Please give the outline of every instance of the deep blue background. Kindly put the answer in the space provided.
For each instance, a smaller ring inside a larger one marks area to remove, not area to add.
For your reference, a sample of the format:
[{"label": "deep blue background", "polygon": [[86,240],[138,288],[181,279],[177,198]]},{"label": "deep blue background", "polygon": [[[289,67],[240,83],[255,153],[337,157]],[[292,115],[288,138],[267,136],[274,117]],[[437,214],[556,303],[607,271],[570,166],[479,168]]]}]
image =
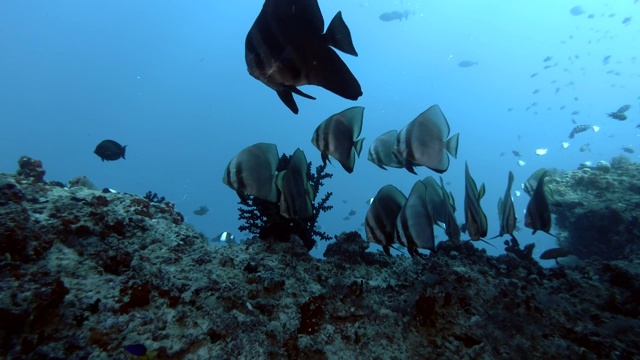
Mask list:
[{"label": "deep blue background", "polygon": [[[353,174],[347,175],[337,163],[327,169],[335,175],[323,189],[334,192],[332,212],[321,215],[320,224],[328,233],[362,229],[368,199],[389,182],[408,193],[415,180],[434,173],[419,167],[419,178],[403,170],[382,171],[366,160],[366,152],[373,138],[391,129],[399,129],[428,107],[439,103],[450,123],[452,131],[461,133],[458,157],[444,176],[456,198],[459,220],[463,222],[464,161],[468,161],[476,181],[488,185],[482,204],[489,217],[491,236],[498,232],[496,199],[503,194],[509,169],[517,175],[514,190],[536,169],[543,166],[571,170],[584,161],[611,160],[625,144],[639,147],[640,91],[639,45],[640,7],[631,0],[571,2],[550,0],[522,1],[319,1],[327,24],[339,9],[350,28],[359,58],[341,54],[362,85],[364,95],[355,103],[316,87],[302,87],[304,91],[318,98],[314,101],[296,97],[301,113],[294,116],[279,100],[274,92],[247,74],[244,58],[244,37],[262,7],[262,1],[8,1],[0,1],[0,172],[15,172],[17,159],[24,154],[43,161],[49,180],[65,181],[86,174],[96,185],[142,195],[150,189],[174,202],[190,223],[210,237],[226,230],[237,232],[237,196],[220,181],[226,164],[239,150],[256,142],[276,142],[280,153],[302,148],[311,162],[320,163],[319,153],[309,142],[315,127],[330,115],[353,105],[365,106],[364,130],[365,147]],[[92,153],[96,144],[107,137],[127,145],[127,160],[105,163]],[[572,117],[580,124],[599,125],[601,131],[579,134],[566,151],[560,147],[573,127]],[[555,243],[546,233],[532,237],[526,228],[517,235],[523,243],[537,241],[536,254]],[[406,21],[382,22],[377,17],[385,11],[414,11]],[[605,117],[624,103],[632,105],[628,121],[621,122]],[[522,228],[527,196],[514,197]],[[200,205],[208,205],[211,211],[201,218],[191,213]],[[511,150],[520,150],[527,165],[519,167]],[[572,17],[569,8],[581,4],[587,13]],[[479,61],[477,66],[462,68],[456,65],[463,60]],[[497,248],[487,248],[492,253],[502,252],[501,241],[493,240]],[[535,156],[535,148],[549,148],[546,156]],[[577,151],[584,143],[591,143],[591,152]],[[352,208],[358,213],[348,221],[342,220]],[[313,254],[322,254],[325,242]],[[628,24],[621,23],[628,16],[634,17]],[[609,65],[601,60],[610,54]],[[543,65],[556,65],[544,71]]]}]

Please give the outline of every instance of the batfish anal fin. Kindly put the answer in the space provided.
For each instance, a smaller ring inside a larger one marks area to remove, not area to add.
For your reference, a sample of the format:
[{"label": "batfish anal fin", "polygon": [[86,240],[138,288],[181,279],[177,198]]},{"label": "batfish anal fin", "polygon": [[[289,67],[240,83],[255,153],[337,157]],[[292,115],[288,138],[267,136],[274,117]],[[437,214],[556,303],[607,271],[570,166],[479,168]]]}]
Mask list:
[{"label": "batfish anal fin", "polygon": [[294,114],[298,114],[299,110],[297,105],[293,97],[292,91],[287,88],[283,88],[281,89],[276,91],[280,99]]},{"label": "batfish anal fin", "polygon": [[335,94],[350,100],[357,100],[362,94],[362,90],[358,81],[346,65],[333,49],[326,47],[320,47],[312,50],[309,55],[307,64],[305,65],[305,69],[308,75],[309,84],[318,85]]}]

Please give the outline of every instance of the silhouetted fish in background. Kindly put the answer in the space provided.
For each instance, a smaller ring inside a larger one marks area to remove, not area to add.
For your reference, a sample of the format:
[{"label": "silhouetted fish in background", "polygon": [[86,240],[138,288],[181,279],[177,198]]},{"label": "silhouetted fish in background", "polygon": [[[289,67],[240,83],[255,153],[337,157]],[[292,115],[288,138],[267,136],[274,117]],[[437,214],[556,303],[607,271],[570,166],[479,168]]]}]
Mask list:
[{"label": "silhouetted fish in background", "polygon": [[395,20],[403,21],[402,20],[403,18],[408,20],[408,15],[413,12],[406,10],[402,12],[398,11],[386,12],[380,15],[379,19],[385,22],[389,22]]},{"label": "silhouetted fish in background", "polygon": [[465,68],[473,66],[478,64],[478,62],[476,61],[465,60],[458,63],[458,66],[461,67]]},{"label": "silhouetted fish in background", "polygon": [[120,159],[120,158],[125,159],[126,145],[124,147],[117,142],[112,140],[104,140],[97,145],[94,151],[95,154],[100,157],[102,161],[114,161]]},{"label": "silhouetted fish in background", "polygon": [[261,11],[248,33],[245,43],[245,60],[250,74],[277,92],[280,99],[293,113],[298,114],[298,107],[293,97],[293,93],[309,99],[316,99],[296,88],[302,85],[318,85],[346,99],[357,100],[362,94],[360,84],[347,66],[330,46],[354,56],[358,56],[352,42],[351,34],[340,12],[336,14],[324,34],[324,21],[317,0],[266,0]]},{"label": "silhouetted fish in background", "polygon": [[542,231],[550,235],[555,236],[555,235],[549,233],[551,226],[551,212],[544,185],[544,181],[548,174],[548,172],[544,171],[539,178],[534,191],[527,205],[525,216],[525,226],[533,230],[531,234],[535,234],[538,231]]}]

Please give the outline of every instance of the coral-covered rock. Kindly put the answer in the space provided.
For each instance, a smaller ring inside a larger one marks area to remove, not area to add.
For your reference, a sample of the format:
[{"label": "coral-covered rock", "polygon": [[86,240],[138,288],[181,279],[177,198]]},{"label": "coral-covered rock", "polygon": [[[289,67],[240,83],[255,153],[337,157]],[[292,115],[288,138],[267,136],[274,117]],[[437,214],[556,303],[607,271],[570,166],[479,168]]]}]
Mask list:
[{"label": "coral-covered rock", "polygon": [[[203,235],[189,227],[176,224],[176,211],[165,202],[157,203],[134,195],[98,192],[81,186],[64,188],[52,183],[35,183],[10,175],[0,175],[18,201],[0,197],[0,358],[127,359],[126,345],[141,344],[158,359],[247,358],[420,358],[577,358],[640,357],[637,341],[640,336],[640,267],[624,257],[614,263],[596,259],[580,262],[576,267],[544,269],[530,259],[528,250],[509,243],[511,252],[492,258],[471,243],[439,242],[437,251],[423,257],[392,256],[366,251],[368,244],[356,233],[344,233],[327,251],[327,260],[310,257],[303,240],[293,234],[286,243],[252,238],[239,245],[211,247]],[[589,195],[574,198],[566,187],[557,187],[558,202],[595,209]],[[622,224],[627,224],[629,211],[622,211]],[[608,176],[618,171],[615,160]]]},{"label": "coral-covered rock", "polygon": [[549,185],[553,191],[552,212],[556,215],[555,224],[558,230],[558,242],[560,247],[568,249],[571,253],[582,259],[587,259],[593,256],[608,260],[612,260],[637,256],[637,252],[640,247],[640,164],[632,163],[621,158],[617,158],[612,161],[609,171],[599,171],[603,164],[596,168],[585,167],[565,174],[559,178],[551,179]]},{"label": "coral-covered rock", "polygon": [[36,160],[31,158],[27,156],[23,156],[18,160],[19,168],[16,174],[20,177],[28,179],[35,183],[39,183],[44,181],[44,177],[46,173],[40,160]]}]

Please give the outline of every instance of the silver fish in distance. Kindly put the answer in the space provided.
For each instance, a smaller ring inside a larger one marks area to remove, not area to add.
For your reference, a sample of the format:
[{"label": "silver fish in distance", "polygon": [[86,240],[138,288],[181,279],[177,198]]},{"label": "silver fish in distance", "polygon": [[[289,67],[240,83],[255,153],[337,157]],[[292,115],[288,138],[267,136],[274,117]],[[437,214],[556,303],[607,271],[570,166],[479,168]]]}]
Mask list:
[{"label": "silver fish in distance", "polygon": [[433,105],[413,120],[398,133],[395,146],[393,151],[397,152],[398,157],[403,159],[405,168],[411,173],[416,174],[413,167],[417,165],[425,166],[438,173],[443,173],[447,171],[450,161],[448,154],[456,158],[457,156],[459,134],[457,133],[449,138],[450,130],[449,123],[438,105]]},{"label": "silver fish in distance", "polygon": [[230,187],[231,189],[269,201],[276,202],[277,198],[277,190],[274,181],[275,174],[279,159],[278,151],[275,144],[265,143],[257,143],[242,150],[230,161],[225,170],[223,177],[223,183]]},{"label": "silver fish in distance", "polygon": [[311,142],[321,153],[322,160],[324,164],[329,160],[329,156],[333,157],[339,161],[345,171],[352,174],[355,164],[356,156],[360,156],[364,139],[365,138],[357,139],[360,135],[362,130],[364,107],[356,106],[333,115],[321,123],[315,130],[312,137]]},{"label": "silver fish in distance", "polygon": [[316,99],[296,88],[302,85],[318,85],[346,99],[357,100],[362,94],[361,86],[347,66],[331,47],[357,57],[350,32],[339,11],[334,17],[324,34],[324,21],[317,0],[266,0],[259,14],[248,33],[245,42],[245,59],[248,70],[251,75],[275,91],[283,103],[296,115],[299,110],[292,94],[311,99]]}]

